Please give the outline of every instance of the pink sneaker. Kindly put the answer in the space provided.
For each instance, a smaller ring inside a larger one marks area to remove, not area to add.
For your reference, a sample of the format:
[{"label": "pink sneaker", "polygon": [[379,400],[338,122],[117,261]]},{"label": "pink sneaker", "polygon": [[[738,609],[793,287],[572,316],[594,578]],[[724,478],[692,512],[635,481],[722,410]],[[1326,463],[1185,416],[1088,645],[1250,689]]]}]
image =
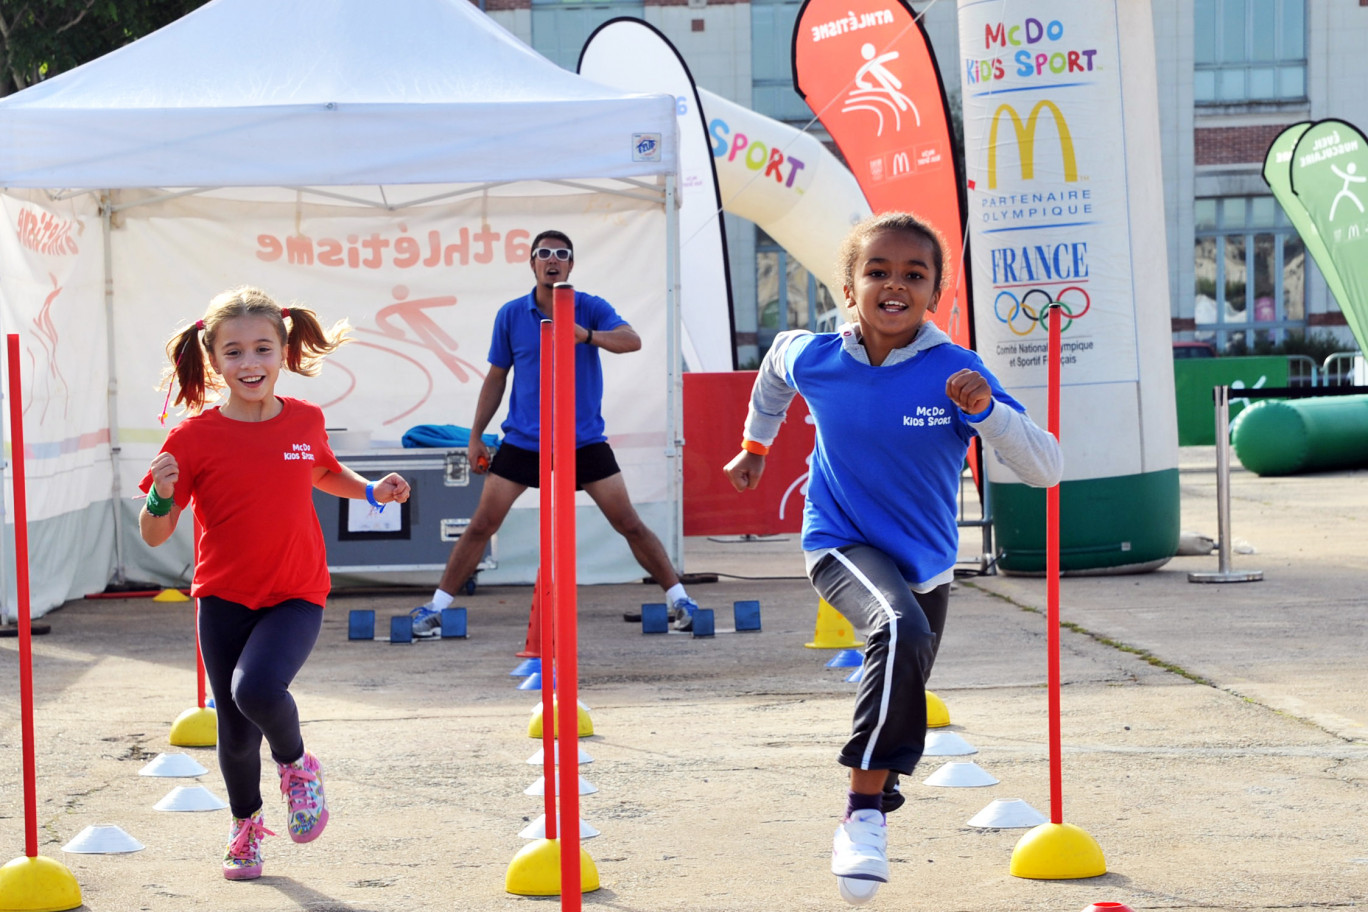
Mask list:
[{"label": "pink sneaker", "polygon": [[261,840],[265,835],[276,835],[265,828],[261,811],[249,818],[234,818],[223,862],[224,878],[231,880],[246,880],[261,877],[263,861],[261,849]]},{"label": "pink sneaker", "polygon": [[297,843],[307,843],[317,838],[326,826],[329,816],[325,798],[320,763],[314,756],[306,751],[301,759],[290,764],[277,764],[280,777],[281,792],[286,798],[289,810],[288,827],[292,840]]}]

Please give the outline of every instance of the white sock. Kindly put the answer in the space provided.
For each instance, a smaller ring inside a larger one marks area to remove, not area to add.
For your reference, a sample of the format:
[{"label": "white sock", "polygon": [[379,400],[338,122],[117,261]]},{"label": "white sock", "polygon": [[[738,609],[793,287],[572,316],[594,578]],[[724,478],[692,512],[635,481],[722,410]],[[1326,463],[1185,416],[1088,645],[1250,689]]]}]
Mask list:
[{"label": "white sock", "polygon": [[677,582],[674,586],[670,587],[666,592],[667,603],[672,605],[681,598],[687,598],[687,593],[683,584]]},{"label": "white sock", "polygon": [[436,589],[431,602],[434,610],[439,611],[451,606],[454,601],[454,597],[440,589]]}]

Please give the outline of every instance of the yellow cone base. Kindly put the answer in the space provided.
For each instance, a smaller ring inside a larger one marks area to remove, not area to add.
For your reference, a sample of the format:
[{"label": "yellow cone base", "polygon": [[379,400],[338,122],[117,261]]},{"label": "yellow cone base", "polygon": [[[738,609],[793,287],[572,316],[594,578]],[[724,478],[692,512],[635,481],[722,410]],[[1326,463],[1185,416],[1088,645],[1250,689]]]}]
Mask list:
[{"label": "yellow cone base", "polygon": [[171,731],[168,739],[170,744],[178,746],[203,747],[216,746],[217,736],[216,712],[207,708],[192,708],[180,714],[171,726]]},{"label": "yellow cone base", "polygon": [[1046,823],[1035,827],[1022,836],[1014,848],[1009,869],[1012,876],[1030,879],[1055,880],[1089,878],[1104,875],[1107,871],[1102,851],[1094,839],[1079,827],[1065,823]]},{"label": "yellow cone base", "polygon": [[167,588],[159,592],[152,600],[158,602],[185,602],[190,601],[190,597],[178,589]]},{"label": "yellow cone base", "polygon": [[[580,704],[577,714],[577,738],[591,737],[594,733],[593,723],[588,710]],[[528,728],[528,736],[532,738],[543,738],[543,706],[539,702],[533,709]],[[559,736],[558,719],[554,721],[553,736]]]},{"label": "yellow cone base", "polygon": [[45,856],[28,857],[22,856],[0,867],[0,912],[62,912],[80,907],[83,903],[82,894],[74,876],[63,864]]},{"label": "yellow cone base", "polygon": [[[556,896],[561,894],[561,847],[559,841],[542,838],[529,843],[518,852],[510,863],[506,875],[506,893],[525,896]],[[599,877],[596,866],[586,850],[580,847],[580,873],[581,893],[593,892],[600,888]]]},{"label": "yellow cone base", "polygon": [[927,711],[927,728],[937,728],[949,726],[951,722],[950,715],[946,706],[942,699],[930,691],[925,692]]},{"label": "yellow cone base", "polygon": [[819,598],[818,614],[813,641],[805,644],[805,648],[822,649],[843,649],[859,647],[865,645],[855,640],[853,625],[824,599]]}]

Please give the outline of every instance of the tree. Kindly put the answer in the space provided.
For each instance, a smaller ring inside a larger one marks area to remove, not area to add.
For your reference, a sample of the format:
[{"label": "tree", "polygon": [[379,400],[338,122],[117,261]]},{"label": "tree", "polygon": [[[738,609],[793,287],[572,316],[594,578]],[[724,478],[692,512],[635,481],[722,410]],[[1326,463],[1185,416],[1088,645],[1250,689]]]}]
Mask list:
[{"label": "tree", "polygon": [[168,24],[203,5],[208,0],[0,0],[0,96],[6,95],[106,54]]}]

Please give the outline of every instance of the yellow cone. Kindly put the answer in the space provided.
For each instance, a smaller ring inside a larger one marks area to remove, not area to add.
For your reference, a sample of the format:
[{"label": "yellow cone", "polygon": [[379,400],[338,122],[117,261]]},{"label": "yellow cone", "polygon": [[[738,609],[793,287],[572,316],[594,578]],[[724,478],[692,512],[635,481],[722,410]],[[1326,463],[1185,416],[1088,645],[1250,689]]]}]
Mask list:
[{"label": "yellow cone", "polygon": [[73,874],[61,863],[45,856],[28,857],[21,856],[0,867],[0,912],[62,912],[80,907],[83,901],[80,889]]},{"label": "yellow cone", "polygon": [[1094,839],[1079,827],[1065,823],[1045,823],[1035,827],[1022,836],[1013,850],[1009,870],[1011,875],[1022,878],[1055,880],[1088,878],[1104,875],[1107,871],[1103,853]]},{"label": "yellow cone", "polygon": [[[517,895],[530,896],[555,896],[561,894],[561,847],[559,841],[542,838],[528,843],[515,855],[506,872],[506,892]],[[581,893],[593,892],[600,888],[599,876],[595,864],[585,849],[581,845],[580,852]]]},{"label": "yellow cone", "polygon": [[945,727],[951,724],[950,714],[943,700],[929,690],[925,692],[927,711],[927,728],[934,728]]},{"label": "yellow cone", "polygon": [[190,600],[189,596],[183,593],[178,589],[170,588],[161,590],[157,595],[153,597],[153,601],[160,602],[185,602]]},{"label": "yellow cone", "polygon": [[856,648],[865,644],[855,641],[853,625],[824,599],[819,598],[818,612],[813,641],[805,644],[806,648],[835,649]]},{"label": "yellow cone", "polygon": [[[578,705],[577,720],[577,737],[581,738],[593,736],[594,732],[593,722],[587,709],[582,703]],[[528,728],[528,736],[532,738],[541,738],[543,734],[543,705],[539,702],[534,707]],[[553,736],[559,734],[557,717],[553,730]]]},{"label": "yellow cone", "polygon": [[216,714],[213,709],[203,708],[192,708],[181,713],[173,723],[168,740],[173,745],[179,746],[202,747],[215,746],[217,741]]}]

